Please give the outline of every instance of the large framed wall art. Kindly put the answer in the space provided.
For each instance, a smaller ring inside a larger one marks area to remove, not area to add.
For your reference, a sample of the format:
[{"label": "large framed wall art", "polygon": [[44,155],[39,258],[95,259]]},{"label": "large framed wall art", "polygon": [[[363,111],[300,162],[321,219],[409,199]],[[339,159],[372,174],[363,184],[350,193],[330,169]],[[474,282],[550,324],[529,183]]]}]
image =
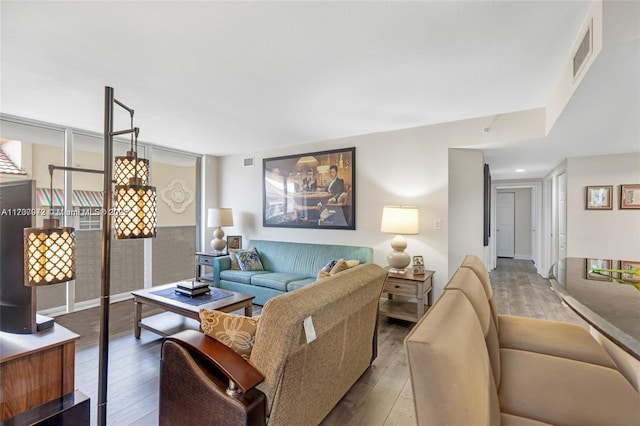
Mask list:
[{"label": "large framed wall art", "polygon": [[355,147],[263,159],[263,227],[286,227],[320,229],[336,229],[355,230],[355,192],[356,188],[355,175]]}]

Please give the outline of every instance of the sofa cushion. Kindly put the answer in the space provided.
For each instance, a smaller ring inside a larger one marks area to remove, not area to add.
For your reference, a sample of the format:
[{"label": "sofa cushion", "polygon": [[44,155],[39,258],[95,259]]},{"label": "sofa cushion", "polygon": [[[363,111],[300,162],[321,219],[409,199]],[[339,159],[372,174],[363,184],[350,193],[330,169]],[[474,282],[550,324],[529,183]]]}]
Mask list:
[{"label": "sofa cushion", "polygon": [[236,256],[241,270],[244,271],[260,271],[264,269],[259,256],[255,248],[252,249],[241,251],[236,252]]},{"label": "sofa cushion", "polygon": [[501,348],[517,349],[557,356],[600,365],[611,368],[616,368],[615,363],[600,344],[596,341],[586,329],[576,324],[565,323],[553,321],[506,315],[499,315],[499,340]]},{"label": "sofa cushion", "polygon": [[291,282],[307,279],[309,277],[306,277],[295,274],[283,272],[270,272],[265,274],[256,275],[251,278],[251,284],[258,286],[271,288],[283,291],[287,291],[287,285]]},{"label": "sofa cushion", "polygon": [[258,324],[259,317],[249,317],[231,314],[213,310],[201,309],[199,313],[202,331],[209,336],[219,341],[239,354],[247,361],[250,357],[255,341],[255,336]]},{"label": "sofa cushion", "polygon": [[501,349],[502,379],[499,391],[500,406],[502,412],[560,426],[565,425],[626,425],[637,424],[640,417],[640,396],[619,372],[610,368],[578,361],[553,356],[513,349]]},{"label": "sofa cushion", "polygon": [[246,284],[251,284],[251,279],[253,276],[271,273],[268,271],[252,271],[230,270],[225,270],[220,272],[220,276],[221,280],[233,281]]},{"label": "sofa cushion", "polygon": [[287,291],[290,292],[301,288],[316,281],[312,278],[305,278],[305,279],[289,282],[287,285]]}]

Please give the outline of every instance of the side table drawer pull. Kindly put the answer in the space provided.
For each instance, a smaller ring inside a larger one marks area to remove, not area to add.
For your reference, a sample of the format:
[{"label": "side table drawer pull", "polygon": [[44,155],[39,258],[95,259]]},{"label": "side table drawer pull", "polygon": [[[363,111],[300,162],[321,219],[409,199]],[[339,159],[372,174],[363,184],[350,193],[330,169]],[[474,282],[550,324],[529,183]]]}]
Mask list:
[{"label": "side table drawer pull", "polygon": [[399,295],[404,295],[413,297],[417,297],[418,290],[416,285],[411,283],[404,283],[396,281],[390,281],[388,280],[385,285],[383,292],[387,292],[390,291],[394,294]]},{"label": "side table drawer pull", "polygon": [[200,264],[213,265],[213,259],[209,257],[201,256],[199,256],[198,259],[198,263]]}]

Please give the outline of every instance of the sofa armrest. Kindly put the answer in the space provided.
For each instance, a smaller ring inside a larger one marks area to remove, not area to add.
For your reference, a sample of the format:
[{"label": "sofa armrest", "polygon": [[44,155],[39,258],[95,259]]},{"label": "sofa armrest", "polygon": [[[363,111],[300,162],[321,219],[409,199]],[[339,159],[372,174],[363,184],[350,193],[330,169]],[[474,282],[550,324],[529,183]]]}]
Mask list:
[{"label": "sofa armrest", "polygon": [[220,281],[220,271],[227,270],[231,269],[231,259],[229,255],[225,256],[215,257],[213,260],[214,264],[213,271],[213,276],[214,284],[219,285]]},{"label": "sofa armrest", "polygon": [[236,385],[245,393],[256,386],[264,380],[264,376],[250,364],[234,351],[216,340],[200,332],[193,330],[185,330],[164,339],[177,343],[193,352],[195,352],[205,359],[210,362],[229,379],[231,391]]},{"label": "sofa armrest", "polygon": [[[198,332],[192,331],[181,336],[173,336],[164,340],[162,344],[160,366],[160,385],[158,415],[158,426],[220,424],[231,426],[261,426],[266,424],[266,397],[259,389],[253,388],[243,393],[229,388],[229,379],[217,366],[226,364],[217,353],[217,348],[212,350],[208,340],[213,341],[212,347],[216,347],[216,341],[202,334],[202,342],[196,336]],[[243,379],[235,378],[245,389],[252,385]],[[224,367],[224,369],[233,371],[235,367]],[[240,358],[240,362],[248,366],[248,363]],[[213,362],[212,357],[218,361]],[[239,375],[234,372],[234,377]]]}]

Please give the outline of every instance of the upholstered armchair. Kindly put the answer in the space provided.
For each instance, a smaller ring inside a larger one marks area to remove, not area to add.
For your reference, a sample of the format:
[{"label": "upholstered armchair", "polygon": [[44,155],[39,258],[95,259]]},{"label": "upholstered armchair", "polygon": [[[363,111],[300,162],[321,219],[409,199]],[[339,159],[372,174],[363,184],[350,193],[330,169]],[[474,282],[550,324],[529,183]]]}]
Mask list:
[{"label": "upholstered armchair", "polygon": [[386,270],[370,263],[351,268],[325,279],[273,298],[264,305],[256,330],[255,341],[248,362],[235,352],[213,338],[196,331],[185,331],[169,337],[163,342],[161,356],[159,422],[162,426],[180,424],[198,425],[203,424],[246,425],[296,425],[319,424],[367,369],[374,358],[378,303],[386,277]]}]

